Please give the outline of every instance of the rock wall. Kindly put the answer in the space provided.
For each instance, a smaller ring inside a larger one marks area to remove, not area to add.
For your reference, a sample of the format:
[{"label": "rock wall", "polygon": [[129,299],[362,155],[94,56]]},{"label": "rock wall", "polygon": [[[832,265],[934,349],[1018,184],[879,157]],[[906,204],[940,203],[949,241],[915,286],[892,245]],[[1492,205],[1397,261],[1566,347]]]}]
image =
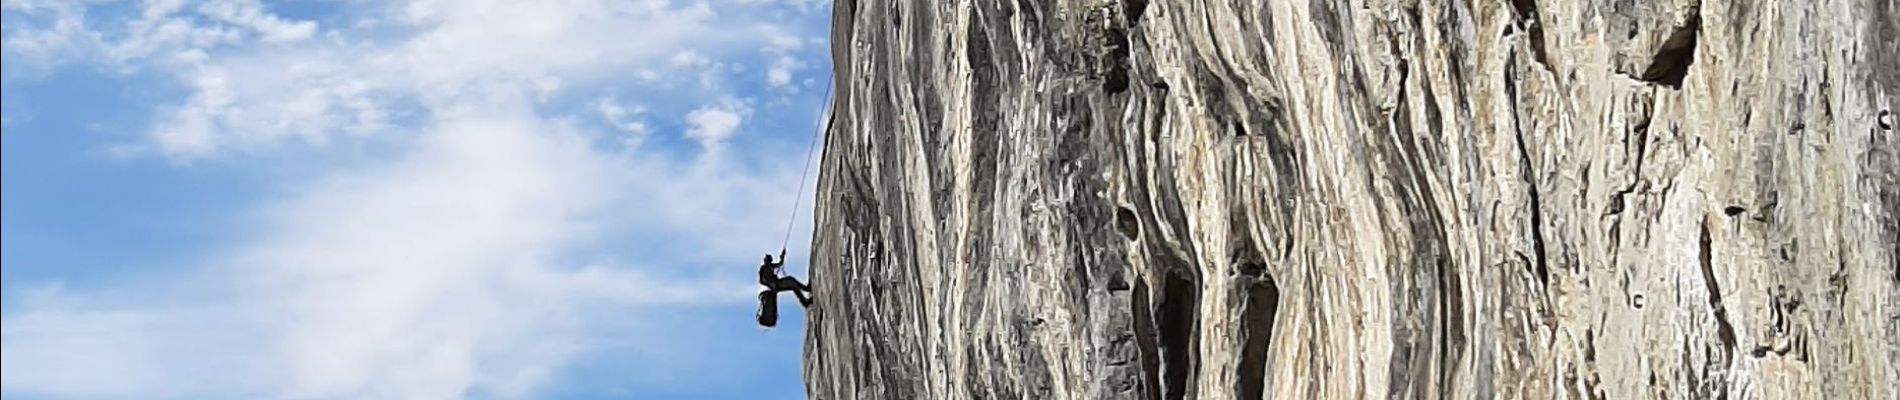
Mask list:
[{"label": "rock wall", "polygon": [[895,1],[833,0],[836,94],[822,160],[811,276],[818,300],[808,314],[804,372],[810,396],[823,399],[1318,398],[1900,398],[1900,126],[1900,0],[1346,0],[991,0]]}]

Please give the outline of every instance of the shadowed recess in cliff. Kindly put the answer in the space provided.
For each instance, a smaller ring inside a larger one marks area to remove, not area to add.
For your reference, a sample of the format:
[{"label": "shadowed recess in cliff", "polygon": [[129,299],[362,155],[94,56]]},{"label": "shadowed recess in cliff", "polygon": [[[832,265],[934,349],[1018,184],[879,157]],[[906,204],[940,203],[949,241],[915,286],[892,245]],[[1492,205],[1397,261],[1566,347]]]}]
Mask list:
[{"label": "shadowed recess in cliff", "polygon": [[1160,377],[1162,398],[1172,400],[1196,398],[1191,380],[1196,374],[1198,348],[1197,321],[1195,317],[1198,313],[1198,284],[1188,277],[1171,274],[1164,278],[1160,301],[1155,307],[1156,327],[1160,360]]},{"label": "shadowed recess in cliff", "polygon": [[1243,277],[1245,295],[1243,299],[1243,314],[1242,321],[1244,337],[1238,365],[1239,395],[1245,399],[1262,399],[1266,396],[1271,364],[1268,351],[1273,339],[1275,319],[1278,314],[1280,291],[1264,265],[1257,261],[1246,261],[1238,265],[1239,274]]},{"label": "shadowed recess in cliff", "polygon": [[1642,80],[1679,88],[1694,60],[1697,39],[1700,28],[1700,17],[1692,14],[1684,24],[1673,29],[1667,38],[1659,47],[1656,54],[1652,56],[1651,63],[1640,76]]}]

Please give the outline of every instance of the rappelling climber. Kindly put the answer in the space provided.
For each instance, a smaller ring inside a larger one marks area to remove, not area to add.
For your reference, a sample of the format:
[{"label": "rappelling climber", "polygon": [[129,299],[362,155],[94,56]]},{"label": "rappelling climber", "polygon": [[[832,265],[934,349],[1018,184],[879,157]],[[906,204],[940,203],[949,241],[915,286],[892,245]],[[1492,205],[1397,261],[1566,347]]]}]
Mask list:
[{"label": "rappelling climber", "polygon": [[774,326],[777,320],[776,301],[778,292],[785,291],[792,291],[799,300],[802,306],[808,306],[812,303],[809,295],[810,287],[794,278],[783,274],[783,264],[786,254],[783,249],[776,263],[770,254],[765,255],[759,270],[759,282],[762,287],[759,294],[760,307],[758,313],[758,322],[761,326],[770,327]]}]

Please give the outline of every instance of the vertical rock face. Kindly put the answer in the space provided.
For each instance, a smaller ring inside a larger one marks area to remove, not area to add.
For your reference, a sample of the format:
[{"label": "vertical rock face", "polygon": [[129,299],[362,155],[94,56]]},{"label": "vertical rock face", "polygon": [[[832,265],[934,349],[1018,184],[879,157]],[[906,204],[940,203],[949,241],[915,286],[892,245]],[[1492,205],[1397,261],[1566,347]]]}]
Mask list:
[{"label": "vertical rock face", "polygon": [[828,399],[1133,398],[1900,398],[1900,126],[1900,0],[1548,0],[1284,1],[1232,0],[834,0],[835,96],[822,164],[811,275],[818,299],[808,314],[804,372],[811,397]]}]

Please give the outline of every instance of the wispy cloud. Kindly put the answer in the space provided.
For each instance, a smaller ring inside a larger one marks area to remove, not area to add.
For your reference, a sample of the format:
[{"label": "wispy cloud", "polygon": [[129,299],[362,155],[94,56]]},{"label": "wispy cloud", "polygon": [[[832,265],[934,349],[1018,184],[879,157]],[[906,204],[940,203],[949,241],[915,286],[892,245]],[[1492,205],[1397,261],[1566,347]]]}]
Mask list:
[{"label": "wispy cloud", "polygon": [[[276,14],[253,0],[146,1],[134,12],[99,18],[86,3],[10,0],[5,54],[26,57],[44,69],[79,63],[161,72],[184,87],[186,97],[161,105],[144,141],[125,144],[134,153],[183,163],[238,154],[287,155],[350,149],[337,143],[379,143],[393,156],[348,165],[283,184],[285,194],[252,210],[255,235],[239,243],[205,244],[221,250],[201,268],[158,282],[127,283],[104,291],[70,291],[54,283],[10,306],[0,338],[0,392],[84,397],[297,398],[529,397],[592,342],[591,313],[688,304],[744,303],[751,296],[745,275],[657,264],[744,264],[779,235],[801,159],[722,149],[742,136],[755,112],[743,93],[716,85],[672,87],[649,75],[677,69],[680,62],[712,66],[776,47],[768,82],[780,86],[802,62],[796,48],[774,43],[790,28],[705,4],[664,1],[411,1],[347,11],[361,20],[331,26]],[[668,242],[616,251],[654,258],[635,262],[596,254],[624,239]],[[699,144],[693,149],[661,148],[647,142],[662,134]],[[603,84],[644,87],[623,98],[597,89]],[[680,129],[663,132],[650,121],[672,119]],[[564,109],[560,98],[597,99]],[[577,117],[597,119],[600,126],[575,123]]]}]

